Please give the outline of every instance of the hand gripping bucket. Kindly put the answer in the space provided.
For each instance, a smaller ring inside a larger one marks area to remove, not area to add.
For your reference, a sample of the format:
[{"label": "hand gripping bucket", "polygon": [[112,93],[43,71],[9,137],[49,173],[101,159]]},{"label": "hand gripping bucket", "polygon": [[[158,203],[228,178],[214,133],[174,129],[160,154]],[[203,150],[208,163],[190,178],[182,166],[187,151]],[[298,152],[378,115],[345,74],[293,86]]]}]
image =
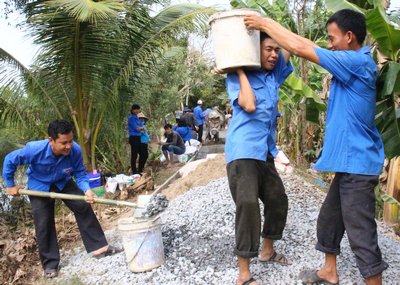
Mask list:
[{"label": "hand gripping bucket", "polygon": [[257,30],[248,30],[245,26],[243,21],[244,15],[253,14],[260,15],[257,11],[249,9],[236,9],[228,11],[222,12],[215,14],[210,17],[209,23],[211,27],[211,35],[213,43],[216,60],[216,65],[218,69],[222,69],[240,67],[244,67],[256,69],[260,67],[260,32]]},{"label": "hand gripping bucket", "polygon": [[133,217],[120,219],[118,222],[118,228],[121,235],[129,270],[133,272],[143,272],[151,270],[160,266],[165,262],[163,242],[162,243],[161,224],[159,216],[148,219],[136,219]]}]

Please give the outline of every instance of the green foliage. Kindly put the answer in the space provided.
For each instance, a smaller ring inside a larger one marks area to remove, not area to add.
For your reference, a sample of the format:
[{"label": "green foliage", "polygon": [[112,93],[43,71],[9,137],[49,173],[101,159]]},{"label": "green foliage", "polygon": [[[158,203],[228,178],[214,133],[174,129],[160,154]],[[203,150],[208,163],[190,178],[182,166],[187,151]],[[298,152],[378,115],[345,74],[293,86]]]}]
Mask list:
[{"label": "green foliage", "polygon": [[[358,5],[349,1],[341,0],[327,0],[326,3],[327,9],[333,12],[335,12],[342,9],[350,9],[363,13],[364,11],[364,9],[360,8],[362,7]],[[368,3],[367,1],[363,0],[359,0],[356,2],[360,2],[357,4],[364,3]]]},{"label": "green foliage", "polygon": [[386,202],[390,204],[400,206],[400,202],[393,197],[389,195],[385,194],[382,195],[382,199],[385,203]]},{"label": "green foliage", "polygon": [[383,215],[384,203],[384,201],[382,197],[385,193],[382,190],[379,184],[374,189],[376,199],[375,206],[375,217],[378,219],[382,219]]},{"label": "green foliage", "polygon": [[385,148],[385,155],[389,158],[400,155],[399,143],[400,141],[400,109],[398,105],[400,90],[400,63],[392,62],[388,62],[380,71],[377,83],[377,101],[376,124],[381,133]]},{"label": "green foliage", "polygon": [[367,26],[368,30],[373,38],[379,43],[379,51],[388,58],[392,61],[398,61],[400,56],[400,30],[395,28],[389,21],[386,14],[385,10],[379,5],[372,10],[367,11],[366,16]]},{"label": "green foliage", "polygon": [[[107,152],[114,154],[119,163],[113,167],[120,170],[124,165],[119,159],[127,156],[121,142],[125,134],[122,128],[130,103],[142,96],[132,93],[136,85],[144,83],[145,75],[151,74],[166,50],[178,40],[183,34],[196,31],[203,32],[207,16],[215,10],[197,5],[187,4],[176,5],[168,7],[152,17],[148,6],[140,1],[76,1],[62,0],[38,1],[14,1],[27,18],[23,25],[41,48],[35,63],[29,70],[23,66],[11,56],[0,49],[1,71],[1,84],[7,87],[11,95],[0,97],[5,98],[1,115],[3,119],[20,127],[44,131],[48,122],[56,117],[69,119],[74,122],[78,141],[82,148],[85,163],[89,163],[95,169],[97,150],[101,150],[103,162],[105,156],[110,157]],[[120,135],[110,136],[117,129],[122,131]],[[14,76],[17,70],[19,76]]]},{"label": "green foliage", "polygon": [[285,100],[291,100],[295,105],[299,104],[301,99],[305,97],[306,99],[306,114],[307,120],[319,124],[319,111],[325,111],[326,107],[324,103],[321,99],[311,88],[311,87],[306,84],[299,78],[292,74],[286,79],[285,83],[289,88],[292,92],[291,99],[286,94],[281,92],[286,95],[281,96],[283,102],[288,102]]}]

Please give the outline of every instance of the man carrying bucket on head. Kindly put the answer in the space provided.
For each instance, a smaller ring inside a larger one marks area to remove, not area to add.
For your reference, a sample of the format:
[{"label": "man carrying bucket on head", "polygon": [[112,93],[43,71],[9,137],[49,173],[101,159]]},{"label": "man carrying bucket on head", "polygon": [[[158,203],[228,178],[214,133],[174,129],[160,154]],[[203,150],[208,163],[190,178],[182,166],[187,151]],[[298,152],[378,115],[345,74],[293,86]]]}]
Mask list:
[{"label": "man carrying bucket on head", "polygon": [[374,190],[383,166],[384,158],[384,151],[381,137],[374,123],[376,105],[376,65],[371,55],[369,47],[362,45],[367,33],[365,16],[353,10],[344,9],[338,11],[329,18],[326,24],[328,39],[327,49],[319,47],[315,43],[288,30],[272,19],[255,16],[245,16],[244,21],[247,28],[260,30],[269,33],[280,45],[298,56],[320,65],[333,75],[328,104],[323,152],[315,165],[315,170],[334,172],[336,173],[319,214],[317,224],[317,240],[316,249],[324,253],[326,262],[321,268],[302,271],[299,277],[304,284],[322,283],[327,284],[339,284],[339,275],[337,269],[337,257],[340,253],[340,243],[346,231],[351,248],[355,254],[357,265],[367,285],[382,285],[382,272],[389,266],[383,259],[378,243],[377,228],[375,217],[375,195]]},{"label": "man carrying bucket on head", "polygon": [[[289,60],[289,53],[279,48],[278,44],[265,33],[260,33],[260,57],[261,69],[251,71],[240,68],[231,71],[226,77],[226,86],[233,111],[233,116],[227,132],[227,139],[225,148],[229,186],[236,208],[235,230],[236,244],[234,251],[238,258],[239,274],[237,281],[237,285],[256,285],[249,268],[250,258],[258,256],[260,262],[275,262],[285,265],[290,264],[284,255],[276,253],[273,246],[273,240],[281,239],[287,216],[288,202],[281,179],[275,169],[273,160],[268,151],[275,143],[270,132],[275,122],[278,99],[278,88],[293,70]],[[264,224],[262,230],[258,198],[264,203]],[[260,239],[260,233],[264,239],[259,253]],[[216,74],[228,71],[215,69]]]},{"label": "man carrying bucket on head", "polygon": [[[88,204],[82,201],[63,200],[69,209],[74,213],[85,248],[95,259],[121,252],[123,250],[108,244],[103,231],[90,205],[96,196],[90,189],[89,183],[84,166],[80,146],[73,141],[73,125],[66,120],[55,120],[49,124],[48,129],[49,138],[45,140],[29,142],[24,148],[13,151],[5,157],[3,168],[3,177],[9,195],[17,196],[20,186],[14,184],[14,175],[19,165],[28,165],[27,175],[28,179],[28,188],[32,190],[78,195],[86,195]],[[44,276],[48,278],[57,277],[60,258],[54,219],[54,212],[55,200],[52,198],[29,196],[32,209],[36,235],[41,262],[44,270]]]}]

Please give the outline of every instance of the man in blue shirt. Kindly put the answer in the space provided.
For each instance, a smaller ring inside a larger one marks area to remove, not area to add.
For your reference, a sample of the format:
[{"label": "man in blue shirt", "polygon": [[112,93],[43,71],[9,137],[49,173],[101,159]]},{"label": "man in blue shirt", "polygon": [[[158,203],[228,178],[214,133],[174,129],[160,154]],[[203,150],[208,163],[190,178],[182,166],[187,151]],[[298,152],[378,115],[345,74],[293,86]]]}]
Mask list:
[{"label": "man in blue shirt", "polygon": [[[250,258],[258,256],[260,262],[276,262],[287,265],[289,263],[285,256],[276,253],[273,246],[273,240],[281,239],[286,221],[288,202],[283,186],[278,188],[279,175],[271,169],[271,164],[267,160],[268,148],[270,132],[275,120],[275,110],[278,100],[278,89],[293,69],[288,60],[290,54],[285,51],[281,52],[278,44],[265,33],[260,34],[260,57],[261,69],[252,71],[239,68],[226,76],[226,87],[233,111],[233,116],[228,129],[225,149],[229,187],[236,206],[235,231],[236,244],[234,251],[238,258],[239,272],[237,283],[241,285],[257,284],[250,271]],[[264,203],[264,224],[261,230],[261,218],[258,198]],[[264,239],[260,251],[260,233]],[[223,72],[216,69],[217,74]]]},{"label": "man in blue shirt", "polygon": [[376,93],[376,66],[371,56],[369,48],[361,46],[366,36],[365,17],[360,13],[346,9],[335,13],[327,22],[328,49],[319,48],[316,44],[289,31],[273,20],[254,16],[245,16],[246,27],[267,32],[284,48],[290,52],[320,65],[330,72],[333,76],[328,103],[325,138],[323,151],[315,166],[316,170],[337,172],[319,214],[317,225],[317,242],[316,249],[325,253],[325,265],[319,270],[306,270],[299,275],[304,284],[320,282],[339,283],[339,278],[336,265],[336,258],[340,253],[340,243],[346,230],[352,250],[355,254],[358,267],[367,284],[382,284],[382,272],[389,266],[383,261],[377,240],[376,222],[374,218],[375,210],[375,201],[374,188],[377,184],[384,160],[383,146],[380,135],[374,124]]},{"label": "man in blue shirt", "polygon": [[194,108],[194,117],[196,121],[196,128],[198,136],[198,141],[202,143],[203,129],[203,127],[205,115],[203,112],[202,107],[203,103],[202,100],[199,99],[197,102],[197,107]]},{"label": "man in blue shirt", "polygon": [[[88,203],[82,201],[62,200],[75,215],[82,239],[87,252],[97,258],[116,253],[122,250],[108,245],[103,231],[89,203],[93,202],[95,195],[90,189],[89,182],[84,167],[80,146],[73,141],[73,125],[66,120],[55,120],[49,124],[48,131],[49,138],[45,140],[28,142],[24,148],[13,151],[5,157],[3,168],[3,177],[9,195],[17,196],[21,186],[15,185],[14,175],[19,165],[28,165],[27,173],[28,179],[28,189],[46,192],[54,192],[86,196]],[[57,276],[60,257],[54,219],[54,209],[55,199],[29,196],[32,208],[37,242],[45,277],[51,278]]]},{"label": "man in blue shirt", "polygon": [[[140,144],[142,133],[144,129],[144,125],[139,118],[138,115],[141,111],[140,105],[133,104],[131,108],[131,113],[128,118],[129,143],[131,147],[131,170],[132,174],[142,174],[147,158],[145,160],[145,155],[140,154],[140,150],[141,148]],[[137,159],[139,153],[139,168],[137,168]]]}]

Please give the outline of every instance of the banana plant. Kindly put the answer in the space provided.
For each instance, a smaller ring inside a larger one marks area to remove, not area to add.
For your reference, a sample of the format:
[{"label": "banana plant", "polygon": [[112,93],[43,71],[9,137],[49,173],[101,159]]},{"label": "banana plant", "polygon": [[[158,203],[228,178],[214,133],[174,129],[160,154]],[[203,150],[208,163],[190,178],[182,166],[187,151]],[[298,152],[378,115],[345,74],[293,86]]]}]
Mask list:
[{"label": "banana plant", "polygon": [[[326,110],[326,106],[314,89],[310,86],[299,76],[291,74],[284,83],[280,91],[280,98],[284,105],[294,106],[304,101],[306,102],[305,108],[306,114],[306,119],[311,122],[318,124],[320,120],[320,112],[324,112]],[[267,0],[249,0],[243,1],[237,0],[233,0],[230,2],[233,8],[249,8],[257,10],[264,16],[272,18],[279,21],[283,26],[296,33],[297,31],[295,22],[290,12],[288,2],[284,0],[275,0],[271,3]]]}]

